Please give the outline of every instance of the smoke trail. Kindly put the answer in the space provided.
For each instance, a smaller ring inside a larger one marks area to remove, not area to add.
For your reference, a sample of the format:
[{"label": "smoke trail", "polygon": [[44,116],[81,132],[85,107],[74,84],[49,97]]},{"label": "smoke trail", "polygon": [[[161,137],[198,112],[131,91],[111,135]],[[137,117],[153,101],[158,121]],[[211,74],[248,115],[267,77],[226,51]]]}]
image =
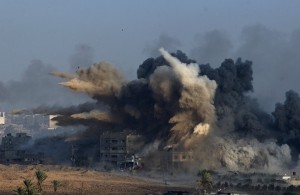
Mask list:
[{"label": "smoke trail", "polygon": [[77,119],[94,119],[105,122],[115,123],[119,122],[115,119],[118,118],[110,113],[106,112],[101,112],[97,110],[92,110],[94,111],[81,113],[71,115],[72,118]]},{"label": "smoke trail", "polygon": [[95,99],[103,99],[112,97],[118,95],[123,84],[125,82],[122,75],[115,69],[113,68],[111,64],[106,63],[102,62],[103,63],[96,64],[86,69],[79,69],[77,72],[77,76],[72,76],[68,74],[56,72],[52,74],[55,76],[62,77],[72,79],[68,81],[60,84],[67,87],[76,92],[82,92],[87,94]]},{"label": "smoke trail", "polygon": [[72,79],[76,78],[74,75],[66,73],[62,73],[57,71],[52,71],[54,72],[50,72],[50,75],[55,76],[61,78],[68,79]]}]

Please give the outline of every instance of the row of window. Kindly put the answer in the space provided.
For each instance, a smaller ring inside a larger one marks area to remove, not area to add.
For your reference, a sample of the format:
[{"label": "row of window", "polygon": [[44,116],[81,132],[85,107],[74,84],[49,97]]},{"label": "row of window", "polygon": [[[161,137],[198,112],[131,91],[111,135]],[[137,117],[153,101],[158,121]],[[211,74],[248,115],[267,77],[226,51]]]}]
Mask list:
[{"label": "row of window", "polygon": [[124,147],[118,147],[120,148],[116,147],[104,147],[104,150],[108,151],[106,150],[117,151],[119,150],[126,151],[126,148]]},{"label": "row of window", "polygon": [[120,140],[119,140],[105,139],[105,143],[125,143],[125,140],[124,139]]}]

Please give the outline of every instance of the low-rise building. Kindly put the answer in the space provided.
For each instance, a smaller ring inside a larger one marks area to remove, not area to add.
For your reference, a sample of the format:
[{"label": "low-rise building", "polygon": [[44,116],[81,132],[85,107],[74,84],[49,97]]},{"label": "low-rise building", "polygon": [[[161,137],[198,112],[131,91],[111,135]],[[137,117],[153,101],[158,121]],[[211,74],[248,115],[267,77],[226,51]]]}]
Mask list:
[{"label": "low-rise building", "polygon": [[29,164],[33,163],[37,163],[43,158],[43,154],[33,154],[29,152],[31,151],[26,150],[26,145],[30,142],[31,138],[31,136],[29,136],[25,133],[17,133],[15,137],[10,133],[3,137],[1,143],[0,148],[0,162],[5,163],[25,163],[25,164],[29,163]]}]

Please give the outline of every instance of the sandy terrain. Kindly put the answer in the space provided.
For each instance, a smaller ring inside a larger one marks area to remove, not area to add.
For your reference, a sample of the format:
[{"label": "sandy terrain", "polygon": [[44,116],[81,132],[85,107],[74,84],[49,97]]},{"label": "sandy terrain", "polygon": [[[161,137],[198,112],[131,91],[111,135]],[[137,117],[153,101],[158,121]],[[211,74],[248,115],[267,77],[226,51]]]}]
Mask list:
[{"label": "sandy terrain", "polygon": [[57,194],[76,194],[80,195],[83,194],[87,195],[102,194],[133,194],[137,195],[142,194],[161,194],[169,190],[192,190],[187,188],[170,185],[164,185],[163,182],[144,177],[122,173],[103,172],[99,171],[89,170],[81,168],[77,168],[61,166],[31,165],[27,166],[21,165],[0,165],[0,194],[13,194],[12,190],[22,185],[22,181],[26,178],[32,179],[35,182],[34,174],[36,170],[42,170],[47,173],[48,177],[43,185],[44,194],[55,194],[53,191],[53,187],[51,181],[58,180],[62,182],[62,186],[58,190]]}]

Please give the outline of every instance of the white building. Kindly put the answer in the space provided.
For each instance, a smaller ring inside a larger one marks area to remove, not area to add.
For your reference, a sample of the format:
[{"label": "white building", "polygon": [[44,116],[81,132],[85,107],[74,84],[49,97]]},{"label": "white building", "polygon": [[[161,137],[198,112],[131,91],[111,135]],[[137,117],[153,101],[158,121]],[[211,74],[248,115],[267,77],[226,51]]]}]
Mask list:
[{"label": "white building", "polygon": [[58,116],[59,115],[49,115],[49,125],[48,130],[52,130],[58,128],[57,121],[53,120],[51,120]]},{"label": "white building", "polygon": [[4,125],[5,123],[5,113],[4,112],[0,112],[0,125]]}]

